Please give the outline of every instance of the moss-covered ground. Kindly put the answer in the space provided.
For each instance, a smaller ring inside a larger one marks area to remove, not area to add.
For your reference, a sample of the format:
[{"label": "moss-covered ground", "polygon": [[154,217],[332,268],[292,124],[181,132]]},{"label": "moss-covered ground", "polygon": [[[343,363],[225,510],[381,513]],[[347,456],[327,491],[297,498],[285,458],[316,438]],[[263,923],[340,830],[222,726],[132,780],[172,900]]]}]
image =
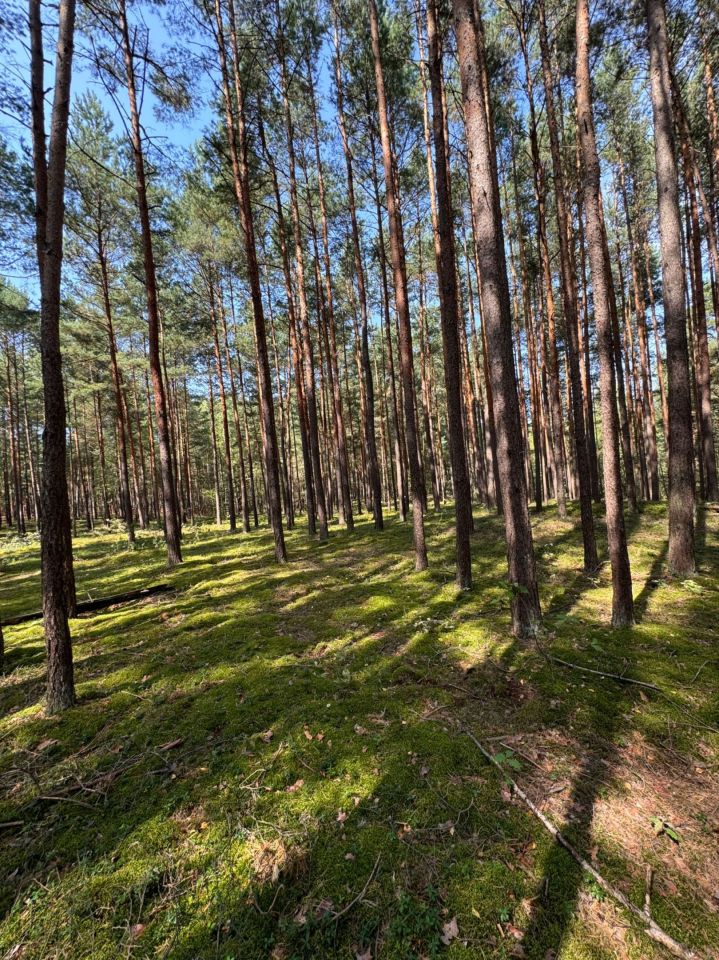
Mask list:
[{"label": "moss-covered ground", "polygon": [[[453,584],[452,508],[428,518],[429,573],[413,573],[409,527],[392,517],[381,535],[363,518],[352,535],[334,526],[327,546],[309,541],[302,525],[288,535],[289,566],[274,566],[267,529],[233,536],[209,524],[185,529],[183,566],[168,572],[158,531],[142,533],[130,552],[120,530],[80,534],[75,541],[78,595],[95,597],[168,580],[176,591],[72,621],[79,703],[59,718],[43,715],[44,648],[40,621],[5,628],[6,671],[0,685],[0,954],[24,960],[146,958],[388,958],[655,958],[663,954],[549,836],[459,728],[470,729],[605,877],[642,906],[647,865],[654,867],[651,912],[671,934],[709,956],[719,943],[719,735],[719,515],[708,510],[698,516],[699,572],[690,582],[666,578],[666,508],[652,504],[628,521],[638,621],[630,630],[610,630],[608,569],[592,580],[581,573],[581,540],[575,522],[561,523],[552,509],[534,520],[546,630],[535,645],[510,637],[502,522],[478,513],[473,541],[475,589],[459,596]],[[35,537],[21,542],[6,535],[0,547],[0,617],[39,607],[39,547]],[[550,657],[656,684],[664,693],[561,666]]]}]

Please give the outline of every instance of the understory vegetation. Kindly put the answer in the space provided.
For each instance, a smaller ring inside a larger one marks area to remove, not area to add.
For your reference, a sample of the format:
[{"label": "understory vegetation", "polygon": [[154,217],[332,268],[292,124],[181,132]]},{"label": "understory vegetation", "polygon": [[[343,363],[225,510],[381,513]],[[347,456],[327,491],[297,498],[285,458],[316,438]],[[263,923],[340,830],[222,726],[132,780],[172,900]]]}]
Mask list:
[{"label": "understory vegetation", "polygon": [[[1,955],[26,960],[132,958],[410,958],[414,957],[653,958],[663,953],[550,836],[508,786],[512,777],[602,874],[641,908],[652,867],[651,913],[665,930],[706,956],[719,944],[717,633],[719,629],[719,516],[709,507],[697,516],[697,575],[683,582],[666,578],[666,506],[652,503],[627,520],[637,624],[612,631],[609,565],[592,578],[582,573],[581,532],[549,510],[533,519],[544,627],[535,642],[510,637],[502,519],[488,512],[476,513],[471,552],[477,588],[460,594],[454,583],[454,536],[448,508],[426,518],[432,570],[413,573],[410,527],[391,515],[381,536],[361,517],[352,536],[337,528],[324,546],[309,542],[302,525],[287,535],[290,566],[273,566],[271,530],[234,536],[211,524],[185,528],[182,565],[168,571],[161,533],[140,530],[132,550],[121,528],[82,533],[73,540],[78,600],[168,581],[173,591],[72,621],[78,706],[54,717],[43,714],[45,658],[41,620],[5,628],[6,670],[0,686]],[[40,607],[39,540],[5,534],[0,550],[0,604],[3,620]],[[467,730],[491,750],[506,779],[482,757]],[[654,688],[582,671],[578,666],[645,682]]]}]

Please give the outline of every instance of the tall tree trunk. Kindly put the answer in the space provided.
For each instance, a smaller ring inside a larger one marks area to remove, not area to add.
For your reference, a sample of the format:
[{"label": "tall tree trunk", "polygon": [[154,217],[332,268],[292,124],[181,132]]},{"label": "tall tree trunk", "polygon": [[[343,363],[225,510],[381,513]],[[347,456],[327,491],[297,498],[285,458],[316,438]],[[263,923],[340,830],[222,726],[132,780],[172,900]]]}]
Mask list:
[{"label": "tall tree trunk", "polygon": [[115,398],[119,471],[118,478],[121,510],[126,526],[128,541],[132,545],[135,541],[135,535],[128,469],[125,411],[122,382],[117,356],[117,351],[109,289],[109,282],[104,241],[101,231],[98,231],[98,253],[103,303],[113,385]]},{"label": "tall tree trunk", "polygon": [[564,447],[564,423],[560,390],[558,356],[556,341],[556,316],[548,236],[547,231],[545,173],[540,153],[533,88],[533,75],[529,58],[529,42],[527,34],[526,15],[524,9],[516,18],[525,68],[526,88],[529,107],[529,129],[534,185],[537,209],[538,243],[541,267],[544,280],[546,329],[542,334],[547,361],[549,410],[551,429],[551,460],[558,513],[561,518],[567,518],[565,487],[566,469]]},{"label": "tall tree trunk", "polygon": [[[223,23],[221,0],[215,0],[216,40],[220,62],[227,134],[233,171],[233,180],[243,236],[253,314],[264,467],[267,480],[268,510],[269,521],[273,531],[276,561],[283,564],[287,559],[282,521],[282,509],[279,476],[280,472],[271,378],[261,286],[254,231],[254,222],[249,185],[247,138],[244,108],[244,92],[242,87],[234,4],[234,0],[227,0],[232,48],[233,72],[237,118],[235,123]],[[256,506],[254,479],[251,471],[252,499]],[[244,407],[244,385],[240,366],[240,382]]]},{"label": "tall tree trunk", "polygon": [[209,275],[207,280],[210,305],[210,318],[213,339],[215,363],[218,379],[223,437],[223,444],[227,490],[227,503],[229,527],[230,532],[236,532],[236,512],[234,483],[229,428],[229,424],[223,366],[218,331],[216,297],[211,265],[208,269]]},{"label": "tall tree trunk", "polygon": [[289,86],[283,34],[281,24],[281,13],[278,1],[275,6],[276,10],[281,79],[281,91],[284,111],[289,177],[290,203],[294,238],[296,275],[299,306],[299,326],[298,333],[302,351],[304,388],[307,410],[309,443],[317,511],[319,542],[328,540],[328,521],[326,501],[320,454],[320,438],[315,383],[315,374],[312,339],[310,329],[305,276],[302,232],[296,174],[293,119],[289,95]]},{"label": "tall tree trunk", "polygon": [[382,497],[375,431],[375,404],[374,387],[369,347],[367,293],[355,199],[354,184],[353,158],[345,120],[344,107],[344,98],[339,31],[339,17],[335,1],[333,3],[335,58],[335,74],[338,118],[345,162],[354,261],[360,309],[360,353],[364,386],[363,411],[363,433],[366,452],[368,475],[375,529],[383,529]]},{"label": "tall tree trunk", "polygon": [[44,110],[44,69],[41,0],[30,0],[32,126],[36,212],[36,240],[41,293],[40,328],[41,368],[44,392],[43,465],[41,495],[41,543],[43,618],[48,665],[46,707],[51,714],[72,706],[75,700],[71,639],[68,618],[75,611],[75,589],[72,556],[71,524],[66,473],[66,412],[60,343],[60,294],[63,248],[64,196],[67,139],[75,18],[75,0],[60,0],[54,88],[49,148],[46,154]]},{"label": "tall tree trunk", "polygon": [[182,561],[180,537],[179,508],[175,484],[175,474],[165,385],[163,378],[160,351],[160,325],[157,284],[143,150],[137,96],[135,69],[135,36],[131,39],[126,13],[125,0],[118,0],[119,21],[130,111],[130,132],[135,171],[137,202],[141,230],[148,323],[148,350],[155,405],[164,513],[165,535],[169,565],[174,566]]},{"label": "tall tree trunk", "polygon": [[[250,533],[250,509],[245,469],[242,434],[239,413],[236,384],[229,345],[228,329],[226,312],[223,301],[221,288],[218,299],[218,306],[222,327],[224,356],[227,367],[230,386],[234,427],[238,450],[239,472],[241,507],[243,522],[243,532]],[[232,300],[232,288],[231,283],[229,291],[232,311],[235,305]]]},{"label": "tall tree trunk", "polygon": [[650,60],[650,85],[653,113],[662,272],[668,383],[669,427],[668,449],[669,495],[669,536],[668,559],[670,570],[678,576],[689,576],[695,569],[694,539],[694,492],[691,403],[688,349],[686,327],[685,284],[681,252],[681,226],[678,195],[678,175],[671,100],[671,88],[666,18],[663,0],[646,0],[647,37]]},{"label": "tall tree trunk", "polygon": [[618,628],[633,623],[633,594],[623,509],[619,450],[619,427],[617,415],[612,320],[610,311],[609,266],[606,255],[607,248],[601,210],[600,169],[595,136],[591,97],[589,57],[590,48],[588,0],[577,0],[576,15],[576,94],[578,131],[584,167],[583,197],[586,220],[586,230],[600,366],[603,444],[603,464],[608,545],[612,572],[612,624]]},{"label": "tall tree trunk", "polygon": [[646,315],[646,307],[642,294],[638,259],[630,209],[627,192],[624,165],[620,156],[619,167],[619,179],[626,224],[629,249],[635,312],[640,355],[640,365],[642,385],[641,394],[641,404],[643,432],[649,478],[649,497],[655,501],[659,499],[659,482],[657,445],[650,366],[647,338]]},{"label": "tall tree trunk", "polygon": [[586,432],[578,337],[577,285],[573,252],[569,231],[570,220],[567,206],[558,127],[554,104],[554,89],[546,22],[544,0],[539,0],[539,31],[547,122],[549,130],[560,255],[561,289],[571,390],[573,433],[578,479],[585,571],[595,571],[598,566],[598,560],[592,510],[591,476]]},{"label": "tall tree trunk", "polygon": [[326,325],[329,335],[328,371],[330,375],[330,384],[336,435],[338,481],[340,497],[340,509],[345,525],[350,530],[354,529],[351,498],[349,483],[349,469],[347,453],[347,444],[343,413],[338,358],[330,250],[324,176],[320,150],[320,144],[314,83],[308,62],[311,115],[317,174],[322,236],[322,251],[324,271],[324,292],[326,312]]},{"label": "tall tree trunk", "polygon": [[375,0],[368,0],[368,4],[381,142],[386,188],[386,195],[389,221],[390,245],[399,333],[400,367],[404,401],[407,444],[413,517],[413,535],[415,554],[415,569],[419,571],[427,568],[427,557],[425,541],[423,514],[423,494],[416,428],[412,344],[412,337],[409,312],[403,230],[395,167],[393,159],[382,62],[377,11]]},{"label": "tall tree trunk", "polygon": [[457,272],[448,148],[445,138],[442,63],[435,0],[427,0],[428,59],[432,100],[432,124],[436,163],[437,238],[436,261],[439,286],[450,453],[454,486],[456,533],[457,583],[460,589],[469,590],[472,584],[470,535],[472,528],[471,496],[464,438],[461,379],[461,353],[459,324],[464,322],[458,307]]},{"label": "tall tree trunk", "polygon": [[217,449],[214,394],[212,378],[212,371],[210,362],[208,357],[207,371],[210,432],[212,451],[212,469],[214,493],[215,505],[215,521],[217,526],[220,526],[222,521],[221,508],[221,495],[219,473],[219,459]]},{"label": "tall tree trunk", "polygon": [[692,282],[697,361],[694,368],[697,390],[697,417],[700,440],[700,453],[702,474],[705,479],[705,499],[711,501],[719,500],[719,487],[712,420],[711,397],[711,380],[701,243],[701,233],[691,147],[686,136],[681,136],[680,140],[689,211],[687,230],[689,241],[689,271]]},{"label": "tall tree trunk", "polygon": [[486,99],[484,38],[471,0],[453,0],[468,150],[484,326],[490,362],[497,440],[497,456],[506,533],[510,583],[512,588],[512,624],[514,633],[522,637],[535,635],[541,619],[533,542],[526,491],[521,432],[513,353],[511,312],[496,172],[496,160]]},{"label": "tall tree trunk", "polygon": [[406,480],[405,457],[405,446],[400,413],[400,401],[397,393],[392,336],[389,289],[381,204],[378,179],[376,171],[376,151],[374,134],[370,127],[371,154],[372,160],[370,171],[374,193],[378,235],[377,240],[377,249],[380,272],[384,331],[387,341],[387,368],[389,380],[392,414],[394,460],[395,464],[393,489],[396,509],[398,498],[400,517],[403,522],[407,520],[409,505]]}]

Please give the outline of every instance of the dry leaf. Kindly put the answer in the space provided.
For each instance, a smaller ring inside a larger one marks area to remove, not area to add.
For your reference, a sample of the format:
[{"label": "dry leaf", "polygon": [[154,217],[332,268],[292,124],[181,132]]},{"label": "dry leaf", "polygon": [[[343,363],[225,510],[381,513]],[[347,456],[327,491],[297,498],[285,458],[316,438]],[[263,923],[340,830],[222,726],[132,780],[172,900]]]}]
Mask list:
[{"label": "dry leaf", "polygon": [[372,960],[372,955],[371,948],[367,948],[367,950],[363,952],[356,951],[355,955],[355,960]]},{"label": "dry leaf", "polygon": [[157,748],[160,751],[166,751],[175,748],[180,745],[184,742],[184,738],[178,738],[162,745]]},{"label": "dry leaf", "polygon": [[268,743],[273,739],[274,735],[274,731],[270,729],[259,735],[260,738],[263,742]]},{"label": "dry leaf", "polygon": [[318,903],[315,909],[315,914],[319,919],[331,913],[334,913],[334,906],[331,900],[325,898]]},{"label": "dry leaf", "polygon": [[35,748],[38,752],[46,749],[57,744],[59,740],[48,738],[41,741]]},{"label": "dry leaf", "polygon": [[347,818],[347,813],[342,810],[339,810],[336,817],[336,822],[340,823],[344,823]]},{"label": "dry leaf", "polygon": [[304,784],[304,779],[300,778],[291,785],[285,788],[285,792],[289,793],[293,793],[300,789]]},{"label": "dry leaf", "polygon": [[459,931],[456,916],[442,926],[442,934],[440,938],[443,944],[448,945],[459,936]]}]

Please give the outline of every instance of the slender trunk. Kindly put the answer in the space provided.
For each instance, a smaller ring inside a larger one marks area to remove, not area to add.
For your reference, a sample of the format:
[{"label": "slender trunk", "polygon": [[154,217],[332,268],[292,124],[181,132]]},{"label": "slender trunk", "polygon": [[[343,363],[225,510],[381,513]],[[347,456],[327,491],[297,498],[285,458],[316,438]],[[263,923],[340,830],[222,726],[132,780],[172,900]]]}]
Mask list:
[{"label": "slender trunk", "polygon": [[487,108],[486,70],[483,32],[471,0],[453,0],[467,139],[483,316],[487,347],[490,355],[495,419],[497,432],[497,456],[506,533],[510,583],[512,588],[512,632],[522,637],[535,635],[541,619],[532,534],[527,500],[521,438],[521,430],[513,354],[511,314],[496,170],[491,116]]},{"label": "slender trunk", "polygon": [[30,0],[32,125],[36,216],[36,241],[41,292],[40,329],[41,368],[44,392],[43,463],[41,497],[41,542],[43,618],[48,665],[47,684],[47,711],[54,714],[75,703],[72,651],[68,617],[74,614],[76,600],[72,555],[71,525],[66,472],[66,412],[59,333],[66,154],[75,18],[75,0],[60,0],[54,88],[49,149],[47,155],[44,126],[44,67],[41,13],[41,0]]},{"label": "slender trunk", "polygon": [[207,374],[208,384],[208,397],[209,409],[210,431],[212,450],[212,465],[213,481],[215,501],[215,521],[217,526],[220,526],[222,521],[221,508],[221,497],[219,473],[219,461],[217,449],[217,444],[215,414],[215,407],[211,365],[208,358]]},{"label": "slender trunk", "polygon": [[551,69],[544,0],[539,1],[539,28],[546,112],[549,131],[560,256],[561,295],[564,315],[571,395],[571,408],[581,516],[585,571],[594,571],[599,567],[591,502],[592,498],[591,479],[584,412],[584,400],[581,373],[578,334],[577,285],[573,252],[569,234],[569,216],[567,206],[558,127],[554,104],[554,87]]},{"label": "slender trunk", "polygon": [[442,54],[440,48],[435,0],[427,0],[428,59],[432,100],[432,124],[436,163],[437,240],[436,251],[436,263],[438,275],[450,452],[454,485],[456,534],[457,582],[460,589],[469,590],[472,586],[470,537],[472,526],[471,497],[464,436],[461,379],[461,354],[459,324],[463,322],[458,303],[457,272],[448,148],[445,136],[443,101]]},{"label": "slender trunk", "polygon": [[669,425],[669,537],[668,558],[670,570],[678,576],[690,575],[695,569],[694,541],[694,484],[692,454],[692,428],[688,349],[686,327],[685,284],[681,253],[681,227],[678,194],[678,176],[671,99],[671,88],[666,17],[663,0],[646,0],[647,36],[650,61],[650,84],[653,114],[662,271],[668,383]]},{"label": "slender trunk", "polygon": [[137,98],[135,68],[135,36],[131,39],[126,13],[125,0],[119,0],[118,6],[120,29],[130,111],[130,131],[135,170],[137,202],[140,221],[148,321],[148,351],[155,404],[164,512],[165,535],[169,565],[174,566],[182,561],[180,538],[179,509],[176,492],[170,429],[165,384],[163,380],[160,352],[159,308],[155,264],[139,113]]},{"label": "slender trunk", "polygon": [[210,306],[210,320],[212,329],[215,363],[219,388],[225,470],[227,489],[227,504],[229,527],[230,532],[236,532],[236,512],[234,482],[230,441],[229,424],[223,366],[219,340],[215,294],[213,277],[210,272],[208,279],[208,287]]},{"label": "slender trunk", "polygon": [[701,244],[701,233],[691,147],[686,136],[680,136],[680,142],[688,200],[689,216],[687,231],[690,242],[689,270],[692,281],[697,362],[694,369],[697,389],[697,417],[700,440],[700,452],[702,472],[705,479],[705,499],[711,501],[719,500],[719,487],[712,421],[711,398],[711,380]]},{"label": "slender trunk", "polygon": [[419,571],[427,568],[427,557],[425,541],[423,514],[423,494],[416,428],[411,324],[410,323],[403,231],[395,166],[393,160],[380,42],[377,10],[375,0],[368,0],[368,4],[379,121],[389,222],[390,246],[399,334],[400,369],[404,400],[406,433],[413,517],[413,535],[415,554],[415,569]]},{"label": "slender trunk", "polygon": [[[236,200],[239,208],[253,312],[264,468],[267,479],[268,515],[274,538],[276,562],[284,563],[287,559],[282,522],[282,511],[279,476],[279,459],[264,313],[254,231],[254,222],[249,185],[247,136],[244,109],[244,92],[242,88],[234,0],[228,1],[235,94],[236,122],[233,116],[233,100],[230,87],[221,0],[215,0],[216,40],[221,70],[227,135],[230,151]],[[252,497],[256,516],[256,503],[253,474],[251,470]],[[244,387],[240,368],[240,380],[244,405]]]},{"label": "slender trunk", "polygon": [[577,0],[576,15],[576,94],[578,131],[584,166],[583,196],[586,219],[586,229],[600,366],[600,384],[602,411],[603,457],[607,534],[613,585],[612,608],[612,624],[618,628],[634,622],[632,586],[623,508],[619,451],[619,429],[616,404],[615,371],[613,360],[613,335],[610,309],[609,266],[606,256],[606,241],[601,210],[600,171],[592,112],[589,59],[590,44],[588,0]]},{"label": "slender trunk", "polygon": [[130,494],[125,417],[125,407],[123,395],[122,381],[117,358],[117,349],[113,321],[112,308],[109,293],[109,281],[103,236],[98,230],[98,258],[100,269],[101,285],[107,335],[116,411],[120,505],[127,532],[128,542],[133,545],[135,538],[132,505]]},{"label": "slender trunk", "polygon": [[382,496],[375,430],[375,399],[373,378],[369,347],[367,296],[354,189],[353,159],[344,116],[344,98],[339,33],[339,18],[335,2],[333,4],[335,56],[335,72],[338,118],[345,162],[355,271],[360,309],[360,352],[364,385],[363,418],[363,434],[366,451],[368,475],[375,529],[383,529]]},{"label": "slender trunk", "polygon": [[321,221],[326,315],[325,321],[329,336],[328,370],[330,374],[330,381],[336,436],[338,478],[341,508],[345,524],[349,530],[353,529],[352,505],[349,483],[349,469],[347,453],[347,444],[343,413],[336,336],[336,324],[332,283],[332,275],[323,168],[321,160],[316,101],[313,80],[310,74],[309,83],[312,125],[318,182],[318,189]]},{"label": "slender trunk", "polygon": [[319,542],[328,540],[328,521],[325,491],[321,466],[319,426],[315,385],[315,369],[306,288],[303,244],[296,174],[293,119],[289,97],[289,88],[283,35],[280,26],[281,16],[278,2],[276,6],[282,94],[288,159],[290,200],[294,240],[295,263],[299,309],[299,338],[302,352],[305,400],[307,407],[309,443],[317,513]]}]

